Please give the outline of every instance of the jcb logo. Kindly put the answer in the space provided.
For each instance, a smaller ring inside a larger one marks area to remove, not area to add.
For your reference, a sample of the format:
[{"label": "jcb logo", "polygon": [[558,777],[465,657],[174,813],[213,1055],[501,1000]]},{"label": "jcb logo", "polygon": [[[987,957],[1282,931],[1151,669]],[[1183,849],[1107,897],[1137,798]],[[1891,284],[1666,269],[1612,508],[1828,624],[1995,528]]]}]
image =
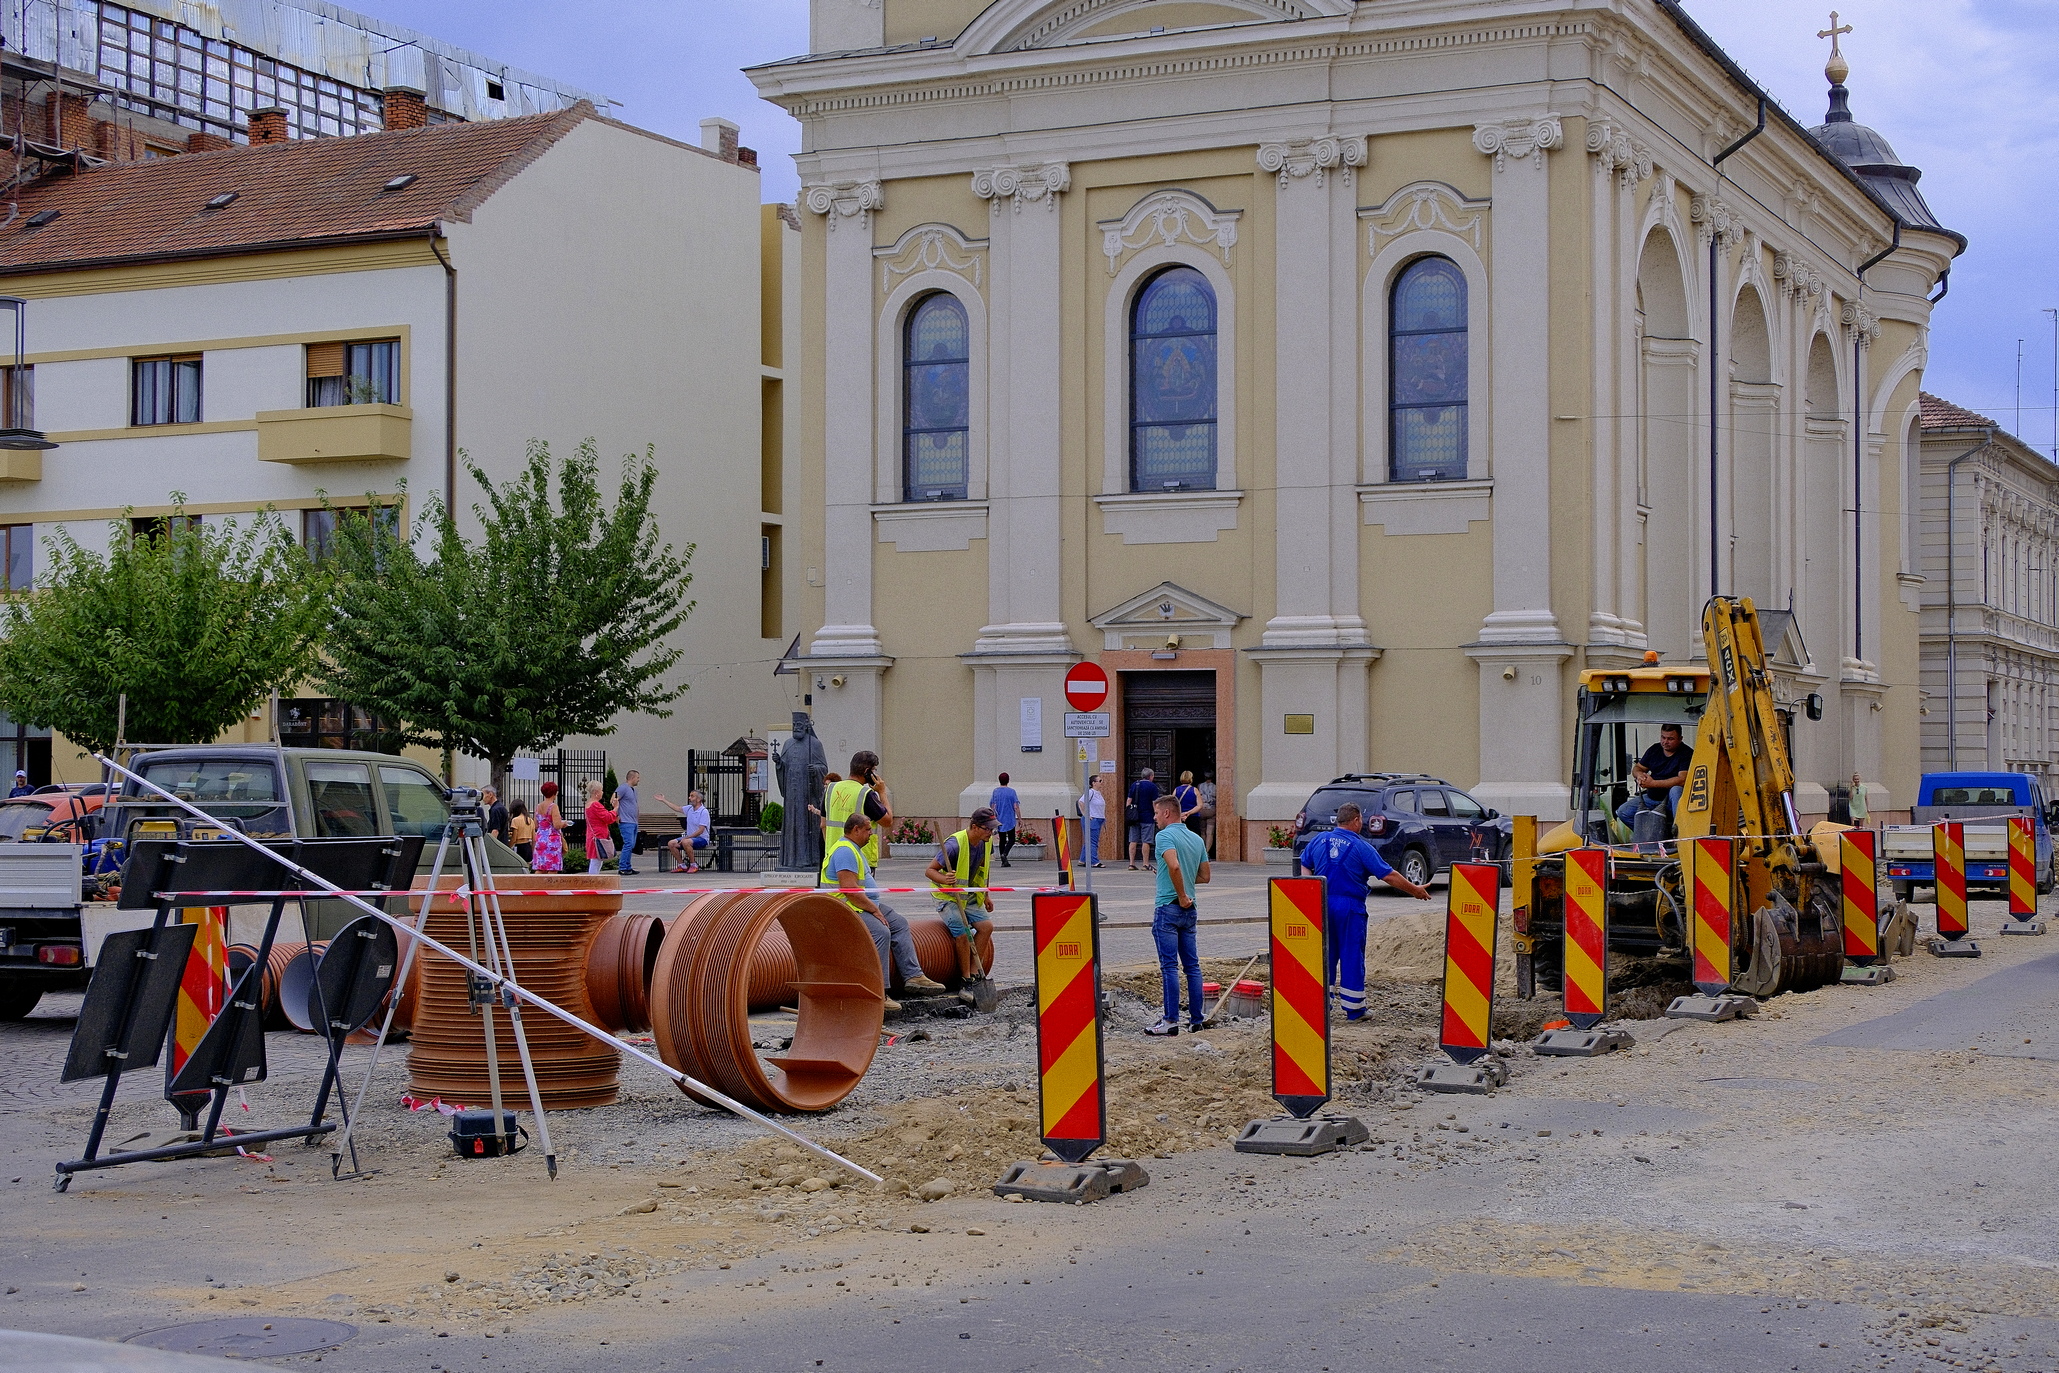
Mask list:
[{"label": "jcb logo", "polygon": [[1060,941],[1057,946],[1057,955],[1062,959],[1078,959],[1082,957],[1082,944],[1076,941],[1071,942]]},{"label": "jcb logo", "polygon": [[1710,803],[1710,780],[1708,765],[1697,765],[1692,772],[1686,808],[1691,812],[1702,812],[1708,810]]}]

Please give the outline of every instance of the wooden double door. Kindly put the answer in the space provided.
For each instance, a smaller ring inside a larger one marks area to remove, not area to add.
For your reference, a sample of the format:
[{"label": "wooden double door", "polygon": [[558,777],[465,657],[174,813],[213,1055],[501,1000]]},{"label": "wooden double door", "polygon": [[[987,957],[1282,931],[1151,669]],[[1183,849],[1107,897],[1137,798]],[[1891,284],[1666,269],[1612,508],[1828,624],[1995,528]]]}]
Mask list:
[{"label": "wooden double door", "polygon": [[1124,775],[1121,782],[1125,793],[1147,767],[1152,770],[1161,791],[1170,792],[1182,772],[1192,772],[1197,784],[1214,774],[1216,762],[1216,687],[1214,671],[1155,671],[1122,673]]}]

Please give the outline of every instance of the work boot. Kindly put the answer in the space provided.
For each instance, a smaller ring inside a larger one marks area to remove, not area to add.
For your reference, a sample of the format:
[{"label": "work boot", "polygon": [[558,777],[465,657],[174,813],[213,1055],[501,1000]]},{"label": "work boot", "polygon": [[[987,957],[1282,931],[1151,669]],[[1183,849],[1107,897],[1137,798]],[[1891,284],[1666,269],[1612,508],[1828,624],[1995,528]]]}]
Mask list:
[{"label": "work boot", "polygon": [[903,1008],[901,1003],[889,997],[883,996],[883,1006],[885,1011],[890,1012],[900,1012]]},{"label": "work boot", "polygon": [[933,996],[945,994],[948,990],[944,985],[924,975],[906,979],[903,984],[904,995]]}]

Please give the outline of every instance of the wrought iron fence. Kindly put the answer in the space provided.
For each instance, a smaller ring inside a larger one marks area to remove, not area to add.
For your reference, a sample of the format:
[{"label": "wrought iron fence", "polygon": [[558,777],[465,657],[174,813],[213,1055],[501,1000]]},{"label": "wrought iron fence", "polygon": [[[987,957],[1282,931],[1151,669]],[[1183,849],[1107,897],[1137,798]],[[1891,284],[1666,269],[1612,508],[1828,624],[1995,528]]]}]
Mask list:
[{"label": "wrought iron fence", "polygon": [[748,758],[725,752],[688,750],[690,787],[700,791],[710,812],[713,825],[720,827],[755,827],[759,821],[762,796],[747,790]]},{"label": "wrought iron fence", "polygon": [[542,754],[523,752],[516,755],[517,759],[536,759],[539,776],[533,779],[510,776],[504,801],[523,800],[532,816],[541,798],[541,783],[555,781],[559,787],[558,803],[569,825],[581,824],[585,802],[582,785],[588,780],[605,781],[608,764],[605,750],[558,750]]}]

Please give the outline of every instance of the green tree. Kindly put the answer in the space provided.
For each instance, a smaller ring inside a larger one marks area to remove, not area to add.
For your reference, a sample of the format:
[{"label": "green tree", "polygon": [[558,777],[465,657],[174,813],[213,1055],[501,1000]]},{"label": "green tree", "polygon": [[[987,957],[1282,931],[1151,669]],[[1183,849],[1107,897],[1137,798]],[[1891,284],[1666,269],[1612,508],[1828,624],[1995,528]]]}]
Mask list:
[{"label": "green tree", "polygon": [[325,646],[328,692],[400,722],[405,740],[487,758],[499,787],[517,750],[554,748],[570,735],[606,736],[624,711],[664,717],[686,687],[663,682],[683,651],[665,642],[688,618],[691,544],[678,554],[660,539],[650,508],[657,474],[650,450],[627,458],[612,508],[601,491],[598,460],[591,440],[560,463],[541,441],[531,441],[523,471],[499,485],[467,457],[465,465],[485,498],[472,507],[482,532],[468,540],[441,501],[431,498],[408,540],[387,522],[340,510],[332,566],[338,579],[334,620]]},{"label": "green tree", "polygon": [[154,743],[206,743],[246,718],[275,689],[292,687],[313,667],[315,642],[327,617],[327,583],[271,510],[230,527],[185,516],[183,495],[173,493],[174,513],[147,533],[134,532],[127,518],[112,522],[108,554],[87,551],[61,530],[44,542],[49,568],[34,590],[8,597],[0,608],[0,707],[15,720],[57,730],[89,749],[102,752],[115,744],[121,697],[127,697],[126,739]]}]

